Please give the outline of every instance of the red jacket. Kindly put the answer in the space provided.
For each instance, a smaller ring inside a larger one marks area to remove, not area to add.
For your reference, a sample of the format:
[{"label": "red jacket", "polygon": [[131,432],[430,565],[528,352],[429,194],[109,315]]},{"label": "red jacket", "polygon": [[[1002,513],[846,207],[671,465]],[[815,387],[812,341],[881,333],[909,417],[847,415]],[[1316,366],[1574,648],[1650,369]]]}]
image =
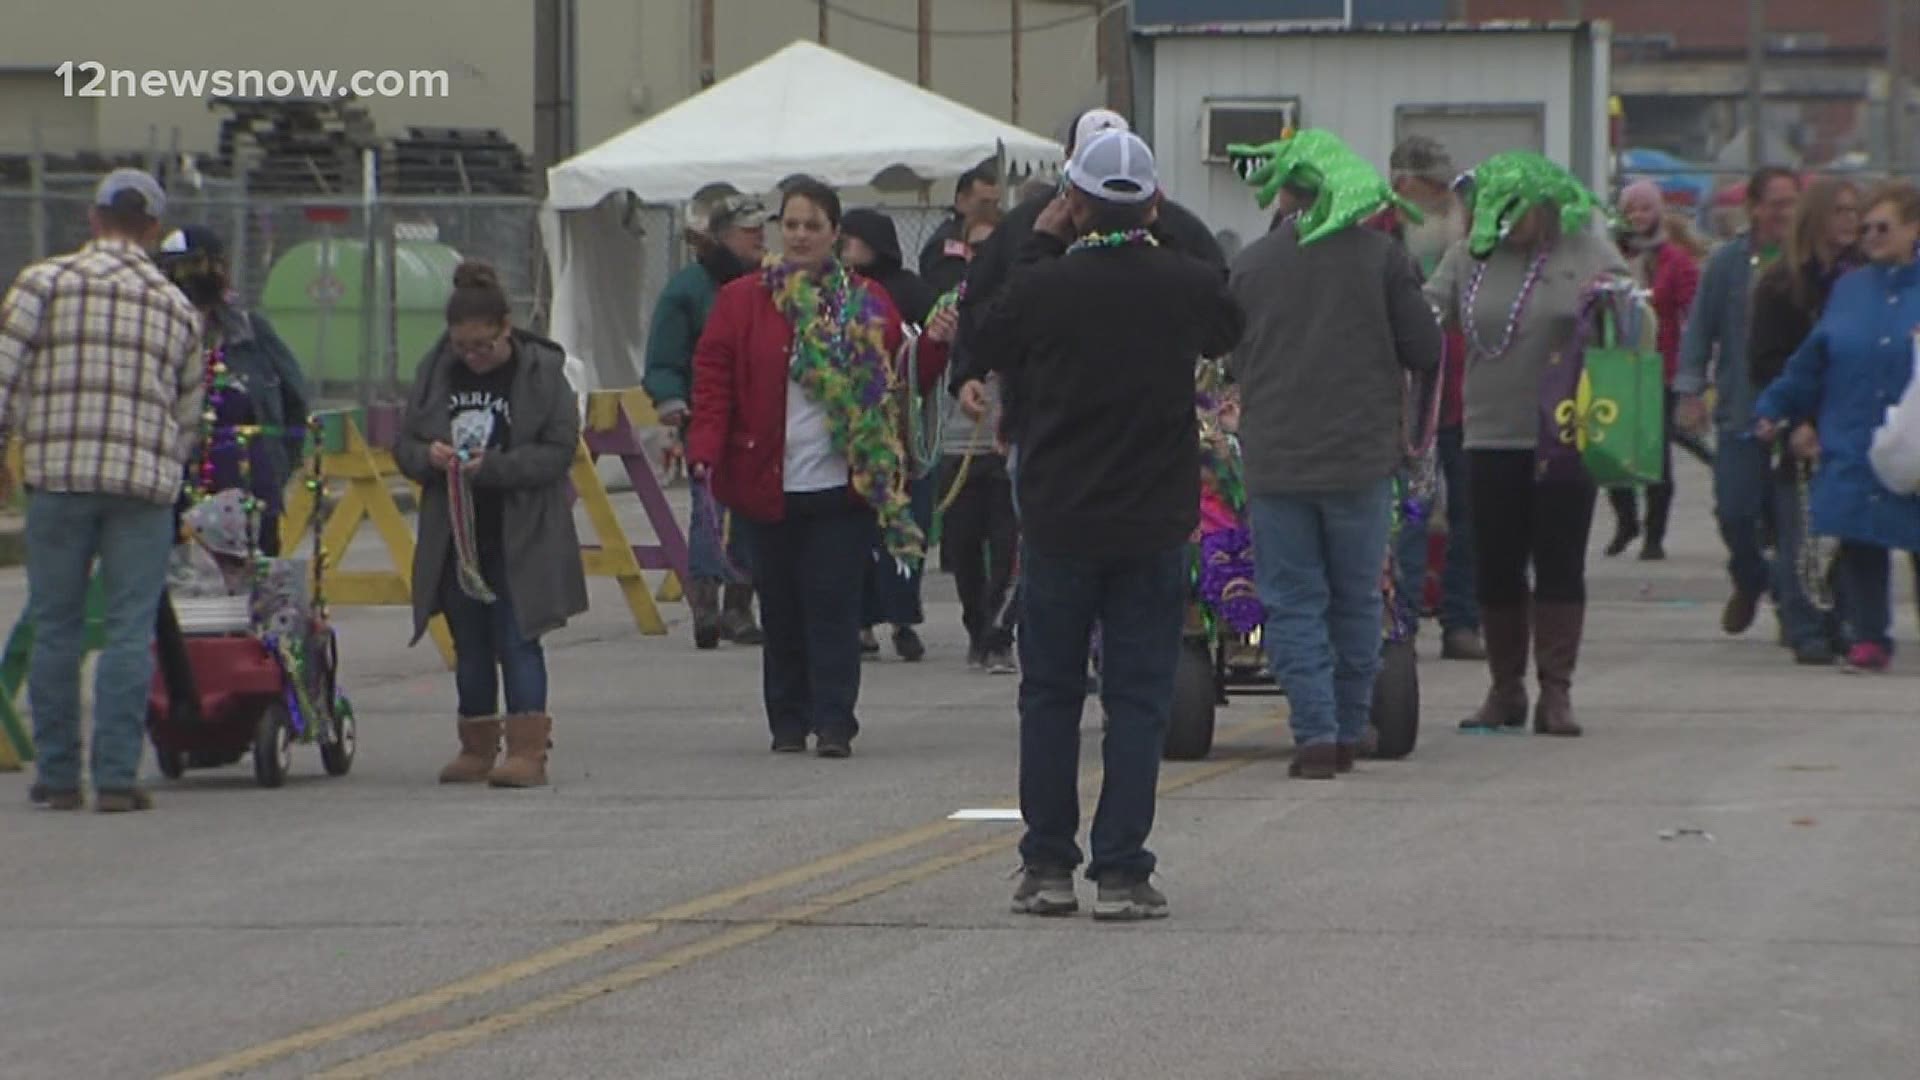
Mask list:
[{"label": "red jacket", "polygon": [[1670,241],[1659,245],[1651,275],[1652,306],[1658,322],[1657,347],[1663,358],[1666,383],[1671,385],[1678,368],[1679,349],[1684,325],[1690,314],[1700,281],[1700,270],[1696,259],[1684,248]]},{"label": "red jacket", "polygon": [[[695,350],[692,416],[687,436],[688,462],[711,469],[711,487],[717,501],[753,521],[776,522],[784,517],[783,471],[788,373],[793,328],[777,308],[760,272],[749,273],[721,288]],[[947,346],[925,341],[919,350],[918,381],[923,394],[938,385],[947,362]],[[890,353],[897,352],[904,338],[900,318],[885,290],[861,278],[886,315],[885,343]]]}]

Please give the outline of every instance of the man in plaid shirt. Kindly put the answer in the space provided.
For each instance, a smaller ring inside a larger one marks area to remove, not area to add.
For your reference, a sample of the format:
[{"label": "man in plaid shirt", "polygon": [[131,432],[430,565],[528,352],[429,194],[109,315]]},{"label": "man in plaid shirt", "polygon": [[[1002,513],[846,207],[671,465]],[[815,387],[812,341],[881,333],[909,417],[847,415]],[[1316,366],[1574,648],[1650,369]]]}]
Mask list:
[{"label": "man in plaid shirt", "polygon": [[[174,534],[173,507],[197,430],[205,368],[198,360],[202,324],[195,308],[159,271],[147,253],[157,244],[166,195],[151,174],[122,168],[101,181],[89,214],[94,239],[78,251],[26,268],[0,303],[0,413],[20,442],[27,499],[28,614],[36,632],[28,679],[38,770],[33,799],[58,810],[80,808],[80,678],[90,581],[96,558],[104,600],[105,642],[96,666],[92,772],[98,811],[147,810],[152,801],[137,785],[152,664],[150,645]],[[0,498],[11,498],[14,478],[0,465]]]}]

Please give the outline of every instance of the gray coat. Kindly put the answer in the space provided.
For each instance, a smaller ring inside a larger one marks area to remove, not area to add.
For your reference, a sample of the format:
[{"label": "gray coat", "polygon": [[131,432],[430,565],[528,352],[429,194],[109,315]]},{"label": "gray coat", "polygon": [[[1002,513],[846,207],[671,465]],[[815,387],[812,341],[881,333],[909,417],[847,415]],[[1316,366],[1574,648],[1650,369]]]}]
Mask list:
[{"label": "gray coat", "polygon": [[1419,273],[1408,253],[1386,233],[1353,226],[1302,248],[1292,224],[1283,224],[1245,249],[1232,265],[1231,290],[1247,314],[1246,334],[1228,362],[1229,375],[1242,391],[1240,433],[1247,491],[1254,495],[1331,493],[1361,489],[1392,475],[1404,457],[1403,409],[1407,373],[1436,371],[1443,347],[1443,336],[1421,291]]},{"label": "gray coat", "polygon": [[[505,489],[503,536],[510,594],[522,634],[531,640],[556,629],[589,607],[584,573],[566,480],[575,456],[581,428],[576,396],[565,376],[563,349],[549,340],[515,329],[511,338],[520,362],[508,397],[515,424],[510,448],[487,453],[472,478],[475,488]],[[422,362],[407,403],[402,432],[393,455],[402,474],[422,485],[412,583],[415,644],[443,605],[442,586],[453,551],[445,475],[432,467],[428,451],[434,441],[450,442],[450,365],[461,362],[447,347],[444,335]]]}]

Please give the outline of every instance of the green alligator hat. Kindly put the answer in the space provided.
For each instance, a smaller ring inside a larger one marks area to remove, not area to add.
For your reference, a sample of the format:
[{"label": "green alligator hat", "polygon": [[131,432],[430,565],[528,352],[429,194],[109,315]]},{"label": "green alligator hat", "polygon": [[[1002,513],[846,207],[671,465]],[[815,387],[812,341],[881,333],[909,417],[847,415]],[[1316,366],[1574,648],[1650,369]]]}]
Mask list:
[{"label": "green alligator hat", "polygon": [[1359,223],[1392,206],[1414,224],[1425,220],[1419,210],[1399,197],[1375,168],[1332,133],[1319,128],[1286,133],[1280,140],[1260,146],[1233,144],[1227,150],[1236,172],[1257,191],[1256,199],[1262,210],[1271,205],[1283,186],[1292,186],[1317,192],[1316,202],[1301,215],[1298,230],[1302,247]]},{"label": "green alligator hat", "polygon": [[1469,239],[1469,252],[1477,259],[1486,259],[1523,216],[1544,204],[1558,208],[1563,233],[1575,233],[1588,226],[1595,211],[1603,208],[1599,199],[1570,172],[1537,152],[1509,151],[1491,157],[1471,171],[1473,226]]}]

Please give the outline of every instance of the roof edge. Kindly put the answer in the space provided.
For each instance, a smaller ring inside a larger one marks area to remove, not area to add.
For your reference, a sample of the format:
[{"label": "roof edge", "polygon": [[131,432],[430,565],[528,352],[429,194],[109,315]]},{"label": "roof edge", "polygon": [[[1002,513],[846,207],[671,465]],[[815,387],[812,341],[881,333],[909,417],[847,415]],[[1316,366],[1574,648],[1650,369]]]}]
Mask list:
[{"label": "roof edge", "polygon": [[1146,38],[1175,37],[1257,37],[1327,35],[1371,36],[1386,35],[1456,35],[1490,33],[1513,34],[1563,34],[1580,32],[1604,24],[1606,20],[1566,21],[1503,20],[1479,22],[1386,22],[1349,25],[1342,19],[1334,18],[1177,24],[1167,23],[1138,25],[1133,28],[1134,36]]}]

